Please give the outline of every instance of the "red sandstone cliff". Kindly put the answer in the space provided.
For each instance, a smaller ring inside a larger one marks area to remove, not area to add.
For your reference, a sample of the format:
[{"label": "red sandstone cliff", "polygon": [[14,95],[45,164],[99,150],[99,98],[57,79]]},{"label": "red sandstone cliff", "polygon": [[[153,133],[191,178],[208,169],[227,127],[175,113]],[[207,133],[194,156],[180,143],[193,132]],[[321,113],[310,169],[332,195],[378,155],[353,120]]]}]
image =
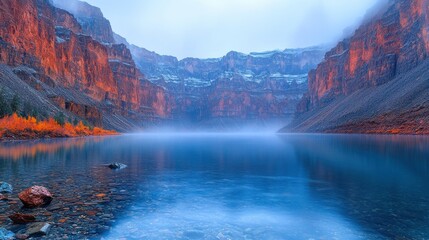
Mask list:
[{"label": "red sandstone cliff", "polygon": [[[380,13],[357,29],[353,36],[340,42],[337,46],[327,53],[323,62],[309,74],[309,91],[301,102],[298,108],[299,115],[290,127],[299,131],[350,132],[377,133],[423,133],[422,128],[428,130],[429,126],[428,118],[421,114],[427,112],[428,104],[424,97],[429,89],[425,81],[426,75],[425,68],[419,67],[426,62],[429,51],[429,0],[395,0],[390,2]],[[417,109],[420,116],[416,117],[413,113]],[[381,92],[380,88],[390,92]]]},{"label": "red sandstone cliff", "polygon": [[[115,102],[120,108],[123,114],[130,116],[136,113],[143,114],[143,116],[133,116],[138,119],[140,117],[152,119],[157,118],[166,118],[170,117],[170,109],[168,97],[163,88],[157,86],[146,81],[144,76],[137,68],[127,44],[118,44],[114,39],[114,35],[109,21],[105,19],[100,9],[84,2],[72,0],[67,1],[61,0],[53,0],[55,6],[65,9],[74,15],[82,26],[81,33],[90,36],[107,47],[110,67],[112,71],[114,80],[116,81],[118,92],[118,96]],[[111,98],[117,96],[112,92]]]},{"label": "red sandstone cliff", "polygon": [[[64,10],[52,6],[49,0],[0,0],[0,20],[2,24],[0,28],[0,63],[6,64],[13,67],[24,65],[35,70],[37,74],[27,74],[24,80],[36,78],[42,82],[43,86],[39,84],[38,91],[56,105],[65,110],[69,114],[89,120],[98,125],[104,122],[118,122],[122,125],[125,120],[117,121],[103,119],[109,115],[115,114],[140,121],[144,120],[147,107],[158,109],[150,109],[155,114],[159,114],[161,118],[169,115],[168,106],[158,103],[166,100],[159,99],[165,97],[162,89],[150,84],[143,85],[139,82],[143,77],[135,65],[129,50],[123,45],[115,45],[110,24],[103,16],[99,9],[78,1],[57,1],[69,4],[80,3],[74,9],[75,16]],[[157,98],[146,99],[139,94],[144,91],[142,87],[151,92],[157,92]]]},{"label": "red sandstone cliff", "polygon": [[352,37],[344,40],[326,54],[325,59],[315,70],[310,72],[309,81],[309,91],[306,100],[307,106],[303,110],[317,106],[323,99],[343,95],[348,95],[362,88],[380,85],[389,81],[399,74],[409,71],[426,59],[429,51],[429,0],[397,0],[391,2],[389,6],[372,20],[359,28]]}]

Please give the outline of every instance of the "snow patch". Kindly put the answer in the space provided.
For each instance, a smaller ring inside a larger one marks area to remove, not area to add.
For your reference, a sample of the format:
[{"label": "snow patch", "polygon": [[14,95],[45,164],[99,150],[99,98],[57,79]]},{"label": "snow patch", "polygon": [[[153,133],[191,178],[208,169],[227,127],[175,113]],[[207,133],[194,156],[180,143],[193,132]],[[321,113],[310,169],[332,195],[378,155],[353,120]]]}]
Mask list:
[{"label": "snow patch", "polygon": [[56,42],[61,44],[62,43],[66,42],[66,40],[57,36],[56,38]]},{"label": "snow patch", "polygon": [[212,82],[210,81],[206,81],[196,78],[186,78],[185,80],[185,84],[186,86],[199,87],[207,87],[211,86]]}]

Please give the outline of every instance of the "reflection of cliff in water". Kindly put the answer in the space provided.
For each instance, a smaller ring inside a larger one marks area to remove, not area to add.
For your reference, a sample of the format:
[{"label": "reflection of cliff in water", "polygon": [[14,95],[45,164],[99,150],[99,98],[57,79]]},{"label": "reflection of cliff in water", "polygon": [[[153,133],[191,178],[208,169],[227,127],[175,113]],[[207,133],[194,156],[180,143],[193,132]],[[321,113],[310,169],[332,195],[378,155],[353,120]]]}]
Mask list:
[{"label": "reflection of cliff in water", "polygon": [[388,136],[321,136],[297,137],[296,141],[290,141],[295,147],[297,155],[312,179],[326,182],[331,186],[328,190],[321,188],[316,184],[310,188],[317,197],[323,199],[338,199],[340,202],[330,202],[334,207],[343,208],[344,213],[362,225],[366,226],[388,238],[397,237],[404,237],[408,239],[424,238],[421,230],[427,228],[429,208],[429,193],[425,187],[429,179],[429,139],[420,137]]},{"label": "reflection of cliff in water", "polygon": [[57,152],[75,148],[79,149],[83,148],[85,144],[90,143],[95,143],[103,141],[103,137],[93,137],[91,138],[79,138],[57,139],[42,140],[32,141],[28,141],[8,142],[0,143],[0,158],[7,158],[17,160],[28,158],[33,158],[39,155],[49,155],[53,154]]}]

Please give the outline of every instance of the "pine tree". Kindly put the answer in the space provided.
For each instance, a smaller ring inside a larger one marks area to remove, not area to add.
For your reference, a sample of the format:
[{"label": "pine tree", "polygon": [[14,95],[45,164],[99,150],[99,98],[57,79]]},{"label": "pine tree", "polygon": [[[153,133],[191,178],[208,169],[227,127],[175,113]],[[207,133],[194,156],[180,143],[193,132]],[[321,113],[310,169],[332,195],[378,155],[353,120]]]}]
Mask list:
[{"label": "pine tree", "polygon": [[65,124],[65,117],[64,113],[60,112],[54,117],[54,119],[55,121],[62,126],[66,125]]},{"label": "pine tree", "polygon": [[30,103],[26,102],[25,102],[21,111],[21,115],[24,117],[33,117],[37,119],[39,116],[38,110],[31,105]]},{"label": "pine tree", "polygon": [[16,94],[15,94],[11,102],[10,106],[12,113],[19,113],[20,105],[20,99],[18,95]]},{"label": "pine tree", "polygon": [[6,116],[11,114],[12,112],[10,106],[6,100],[4,92],[4,89],[0,89],[0,118],[2,118]]}]

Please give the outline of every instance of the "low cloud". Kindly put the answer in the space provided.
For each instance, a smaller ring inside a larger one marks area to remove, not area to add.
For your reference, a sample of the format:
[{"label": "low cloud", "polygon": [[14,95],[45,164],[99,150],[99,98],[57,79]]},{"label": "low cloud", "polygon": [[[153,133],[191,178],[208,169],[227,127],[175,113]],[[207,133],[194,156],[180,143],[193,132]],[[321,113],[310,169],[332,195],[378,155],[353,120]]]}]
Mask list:
[{"label": "low cloud", "polygon": [[86,0],[90,3],[101,8],[107,18],[111,21],[114,31],[125,37],[132,43],[163,54],[173,55],[180,58],[189,57],[219,57],[231,50],[246,52],[302,47],[327,43],[340,39],[345,28],[358,25],[362,20],[369,9],[375,5],[374,0],[351,0],[347,1],[329,0],[185,0],[178,1],[174,0],[127,0],[122,1],[112,0]]}]

